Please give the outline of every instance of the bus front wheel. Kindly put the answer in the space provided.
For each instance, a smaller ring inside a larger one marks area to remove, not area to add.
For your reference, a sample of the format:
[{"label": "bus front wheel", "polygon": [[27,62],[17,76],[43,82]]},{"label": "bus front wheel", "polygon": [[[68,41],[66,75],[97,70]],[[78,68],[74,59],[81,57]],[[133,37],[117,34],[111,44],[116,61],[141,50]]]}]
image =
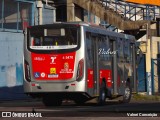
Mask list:
[{"label": "bus front wheel", "polygon": [[106,85],[104,81],[102,81],[102,86],[101,84],[100,92],[97,103],[99,104],[97,105],[104,105],[105,104],[106,96]]},{"label": "bus front wheel", "polygon": [[129,103],[131,99],[132,91],[131,85],[129,83],[127,84],[126,85],[124,92],[123,99],[123,103]]}]

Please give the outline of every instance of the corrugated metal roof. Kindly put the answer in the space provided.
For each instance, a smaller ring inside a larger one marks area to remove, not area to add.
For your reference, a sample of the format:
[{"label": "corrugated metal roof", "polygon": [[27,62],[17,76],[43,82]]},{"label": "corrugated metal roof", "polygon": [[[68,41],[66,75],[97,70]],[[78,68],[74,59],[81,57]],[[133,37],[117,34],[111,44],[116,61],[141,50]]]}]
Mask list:
[{"label": "corrugated metal roof", "polygon": [[124,0],[124,1],[136,3],[141,4],[146,4],[144,5],[148,4],[151,5],[160,6],[160,0]]}]

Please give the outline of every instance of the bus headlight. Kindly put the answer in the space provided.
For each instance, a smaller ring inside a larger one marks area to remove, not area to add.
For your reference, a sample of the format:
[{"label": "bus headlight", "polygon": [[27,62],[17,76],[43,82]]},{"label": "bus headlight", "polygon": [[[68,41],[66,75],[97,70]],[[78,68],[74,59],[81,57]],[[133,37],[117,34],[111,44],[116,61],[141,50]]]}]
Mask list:
[{"label": "bus headlight", "polygon": [[76,79],[77,77],[77,81],[80,81],[81,80],[83,76],[84,66],[84,59],[81,59],[78,64],[77,75]]},{"label": "bus headlight", "polygon": [[29,83],[31,80],[30,69],[29,64],[26,60],[25,62],[25,66],[24,64],[25,68],[25,78]]}]

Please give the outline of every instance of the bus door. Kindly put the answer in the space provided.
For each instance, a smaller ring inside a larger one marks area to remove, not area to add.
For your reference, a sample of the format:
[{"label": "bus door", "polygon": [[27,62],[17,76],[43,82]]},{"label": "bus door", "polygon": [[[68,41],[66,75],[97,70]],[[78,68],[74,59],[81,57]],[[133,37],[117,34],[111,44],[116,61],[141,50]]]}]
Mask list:
[{"label": "bus door", "polygon": [[92,34],[93,46],[93,59],[94,57],[93,62],[93,66],[94,72],[93,70],[94,76],[93,74],[94,80],[94,93],[95,95],[99,95],[99,60],[98,49],[100,38],[99,40],[98,34],[94,34],[93,36]]},{"label": "bus door", "polygon": [[93,54],[94,52],[93,56],[94,60],[93,58],[94,77],[94,93],[95,95],[99,95],[100,89],[100,85],[102,81],[102,78],[105,78],[107,83],[109,82],[110,85],[112,83],[107,79],[111,76],[107,75],[110,74],[110,71],[108,67],[107,66],[108,60],[109,62],[107,54],[104,53],[108,51],[106,50],[110,47],[107,44],[107,40],[109,40],[105,37],[107,36],[98,35],[98,34],[96,35],[92,35],[93,45]]},{"label": "bus door", "polygon": [[112,79],[113,85],[112,83],[113,94],[116,95],[118,91],[118,85],[119,79],[117,75],[118,75],[117,70],[117,64],[118,66],[117,61],[117,54],[116,39],[115,38],[111,38],[109,41],[110,46],[110,50],[113,52],[115,52],[115,54],[110,55],[111,65],[112,75]]},{"label": "bus door", "polygon": [[88,88],[87,90],[89,94],[93,96],[97,96],[99,93],[99,69],[98,60],[99,62],[98,58],[99,60],[98,55],[98,34],[90,33],[86,33],[86,55],[87,63],[86,61],[87,67],[87,75],[88,77],[87,82],[88,80],[87,84]]},{"label": "bus door", "polygon": [[136,44],[130,43],[130,64],[131,68],[130,66],[131,70],[130,69],[131,73],[131,83],[133,91],[133,92],[137,92],[137,87],[136,74],[136,61],[135,50],[136,52],[135,48],[136,50],[135,45]]},{"label": "bus door", "polygon": [[[124,76],[125,72],[124,74],[125,69],[124,71],[125,64],[124,55],[124,40],[120,38],[117,38],[117,51],[118,49],[117,58],[117,64],[118,64],[117,68],[117,72],[118,82],[117,81],[118,85],[118,92],[119,94],[123,94],[125,83]],[[127,73],[126,74],[127,76]]]},{"label": "bus door", "polygon": [[87,91],[90,95],[94,96],[97,95],[99,89],[98,87],[99,83],[98,85],[99,82],[96,80],[98,80],[97,78],[99,77],[98,72],[97,72],[99,68],[98,67],[98,44],[97,46],[98,40],[98,36],[95,34],[88,32],[86,34],[86,42],[85,40],[86,46],[86,57],[87,73],[87,89],[88,87]]}]

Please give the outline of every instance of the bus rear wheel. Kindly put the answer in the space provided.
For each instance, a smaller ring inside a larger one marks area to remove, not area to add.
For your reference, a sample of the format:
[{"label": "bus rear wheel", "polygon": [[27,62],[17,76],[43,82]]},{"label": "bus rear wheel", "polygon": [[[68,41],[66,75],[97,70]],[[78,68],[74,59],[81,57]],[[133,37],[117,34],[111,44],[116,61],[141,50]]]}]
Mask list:
[{"label": "bus rear wheel", "polygon": [[42,101],[45,106],[61,106],[62,102],[62,99],[61,98],[57,98],[56,96],[56,98],[47,96],[44,96]]},{"label": "bus rear wheel", "polygon": [[130,84],[126,84],[126,86],[124,92],[123,99],[123,103],[129,103],[131,99],[132,91],[131,85]]},{"label": "bus rear wheel", "polygon": [[78,96],[74,97],[73,101],[74,99],[74,101],[77,105],[81,105],[85,104],[85,103],[88,99],[84,96],[80,94]]},{"label": "bus rear wheel", "polygon": [[86,100],[80,99],[75,99],[74,101],[77,105],[81,105],[85,104]]}]

